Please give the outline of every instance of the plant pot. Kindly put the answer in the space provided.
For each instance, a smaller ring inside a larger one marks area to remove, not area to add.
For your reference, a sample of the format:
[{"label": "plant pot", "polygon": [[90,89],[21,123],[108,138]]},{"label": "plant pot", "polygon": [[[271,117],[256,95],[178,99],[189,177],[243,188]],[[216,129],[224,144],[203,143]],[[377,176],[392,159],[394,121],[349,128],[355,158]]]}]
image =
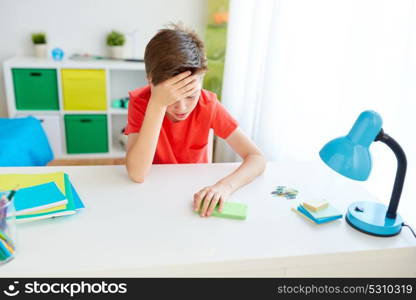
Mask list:
[{"label": "plant pot", "polygon": [[110,57],[117,59],[123,59],[124,57],[124,46],[109,46],[110,52]]},{"label": "plant pot", "polygon": [[35,56],[38,58],[47,58],[47,44],[35,44],[34,47],[35,52]]}]

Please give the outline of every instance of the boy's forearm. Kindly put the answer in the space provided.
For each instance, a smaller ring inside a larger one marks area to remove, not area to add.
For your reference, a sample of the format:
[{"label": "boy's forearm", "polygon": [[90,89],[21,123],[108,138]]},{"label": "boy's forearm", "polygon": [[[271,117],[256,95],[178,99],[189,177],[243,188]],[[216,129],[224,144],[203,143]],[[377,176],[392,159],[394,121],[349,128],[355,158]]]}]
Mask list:
[{"label": "boy's forearm", "polygon": [[148,105],[143,123],[138,137],[136,141],[128,151],[126,157],[126,164],[129,175],[135,182],[143,182],[152,164],[158,141],[163,120],[166,110],[165,106],[155,103],[150,100]]},{"label": "boy's forearm", "polygon": [[232,173],[218,181],[219,184],[224,184],[229,187],[232,193],[237,190],[241,187],[249,183],[258,176],[264,172],[266,166],[266,162],[264,158],[261,154],[250,154],[245,158],[240,166]]}]

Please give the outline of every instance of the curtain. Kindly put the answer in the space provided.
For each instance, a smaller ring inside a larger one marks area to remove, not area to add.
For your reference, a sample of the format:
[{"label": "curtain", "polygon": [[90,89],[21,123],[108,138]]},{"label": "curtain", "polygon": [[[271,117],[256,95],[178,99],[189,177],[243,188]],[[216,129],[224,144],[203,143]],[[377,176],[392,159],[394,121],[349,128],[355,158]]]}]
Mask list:
[{"label": "curtain", "polygon": [[[416,128],[416,19],[415,0],[261,0],[231,0],[222,99],[222,103],[239,122],[241,127],[259,147],[269,161],[320,161],[318,153],[324,144],[335,137],[347,134],[360,112],[369,109],[375,110],[383,117],[383,129],[401,144],[408,157],[408,170],[399,210],[407,222],[416,224],[416,186],[416,174],[413,162],[416,158],[416,140],[414,132]],[[361,184],[384,202],[389,202],[397,164],[394,154],[382,143],[372,143],[371,150],[373,157],[373,170],[368,181]],[[223,141],[217,141],[215,162],[239,161]]]}]

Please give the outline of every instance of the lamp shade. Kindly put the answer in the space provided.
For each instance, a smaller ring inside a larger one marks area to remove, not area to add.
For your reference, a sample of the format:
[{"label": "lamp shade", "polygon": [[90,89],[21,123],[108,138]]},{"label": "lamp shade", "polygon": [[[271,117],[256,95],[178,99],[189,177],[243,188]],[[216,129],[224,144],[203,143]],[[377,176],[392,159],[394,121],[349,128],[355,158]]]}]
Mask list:
[{"label": "lamp shade", "polygon": [[374,111],[369,110],[361,113],[350,131],[346,136],[340,137],[330,141],[323,147],[319,153],[322,160],[332,169],[342,175],[355,180],[365,181],[369,177],[372,167],[372,160],[369,148],[382,128],[382,120],[380,115]]}]

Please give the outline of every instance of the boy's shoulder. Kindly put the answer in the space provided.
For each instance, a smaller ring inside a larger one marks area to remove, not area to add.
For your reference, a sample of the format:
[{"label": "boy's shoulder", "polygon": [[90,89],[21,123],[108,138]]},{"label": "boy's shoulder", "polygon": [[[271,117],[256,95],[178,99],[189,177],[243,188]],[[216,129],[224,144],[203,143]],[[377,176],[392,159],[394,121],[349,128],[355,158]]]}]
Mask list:
[{"label": "boy's shoulder", "polygon": [[148,85],[145,86],[140,88],[134,89],[136,90],[129,91],[130,101],[134,101],[140,99],[146,100],[147,102],[150,98],[150,86]]},{"label": "boy's shoulder", "polygon": [[215,103],[216,100],[217,102],[217,97],[216,93],[213,92],[205,89],[201,89],[201,95],[204,100],[208,103]]}]

